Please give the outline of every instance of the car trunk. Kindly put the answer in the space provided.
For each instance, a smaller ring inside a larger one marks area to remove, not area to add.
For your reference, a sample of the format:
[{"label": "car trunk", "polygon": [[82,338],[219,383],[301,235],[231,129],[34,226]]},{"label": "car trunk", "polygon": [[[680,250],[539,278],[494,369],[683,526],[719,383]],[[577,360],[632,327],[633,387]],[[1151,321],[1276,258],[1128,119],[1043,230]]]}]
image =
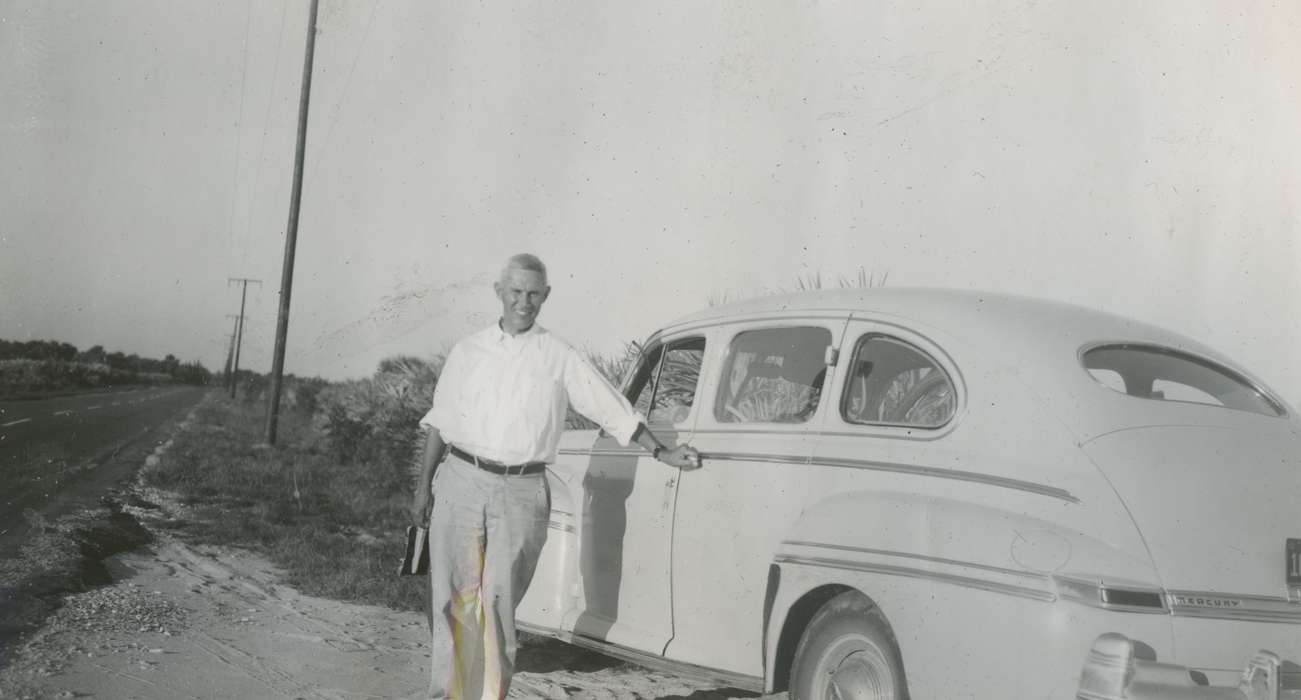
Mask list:
[{"label": "car trunk", "polygon": [[1167,590],[1284,597],[1288,596],[1284,547],[1288,538],[1301,538],[1301,439],[1290,422],[1263,417],[1258,430],[1196,426],[1166,426],[1129,429],[1105,435],[1085,444],[1084,450],[1109,479],[1132,514]]}]

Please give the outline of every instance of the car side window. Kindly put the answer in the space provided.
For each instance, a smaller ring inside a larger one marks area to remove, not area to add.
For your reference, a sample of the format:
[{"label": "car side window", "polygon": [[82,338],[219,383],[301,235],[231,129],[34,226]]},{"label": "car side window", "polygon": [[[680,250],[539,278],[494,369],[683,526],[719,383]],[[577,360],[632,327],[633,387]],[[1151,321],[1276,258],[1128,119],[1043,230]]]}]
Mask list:
[{"label": "car side window", "polygon": [[952,381],[933,359],[919,349],[899,339],[877,334],[869,334],[857,341],[842,398],[841,412],[846,421],[853,423],[929,428],[939,428],[951,419],[956,409],[956,396]]},{"label": "car side window", "polygon": [[826,374],[826,351],[832,340],[831,332],[825,328],[811,327],[788,327],[760,329],[738,333],[731,343],[715,407],[715,417],[721,422],[746,423],[804,423],[815,413],[819,403]]},{"label": "car side window", "polygon": [[652,350],[640,367],[631,387],[629,397],[636,411],[647,418],[648,423],[682,423],[689,417],[703,361],[705,346],[704,338],[695,337],[675,341],[665,346],[659,346]]}]

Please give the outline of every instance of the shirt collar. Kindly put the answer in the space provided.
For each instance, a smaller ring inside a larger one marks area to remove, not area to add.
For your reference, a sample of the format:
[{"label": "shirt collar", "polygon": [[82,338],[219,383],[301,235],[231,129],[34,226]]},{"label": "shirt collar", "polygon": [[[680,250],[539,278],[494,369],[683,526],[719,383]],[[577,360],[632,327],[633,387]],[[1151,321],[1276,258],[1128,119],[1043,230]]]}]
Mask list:
[{"label": "shirt collar", "polygon": [[528,329],[517,335],[513,336],[502,330],[500,320],[489,328],[490,338],[499,343],[524,342],[541,333],[542,330],[539,324],[535,321]]}]

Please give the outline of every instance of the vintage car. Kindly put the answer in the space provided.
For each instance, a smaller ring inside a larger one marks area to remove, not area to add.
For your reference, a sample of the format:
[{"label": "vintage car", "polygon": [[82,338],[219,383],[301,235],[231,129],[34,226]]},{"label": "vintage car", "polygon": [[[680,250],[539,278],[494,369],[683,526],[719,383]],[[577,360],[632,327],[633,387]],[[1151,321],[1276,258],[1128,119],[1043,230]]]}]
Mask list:
[{"label": "vintage car", "polygon": [[518,614],[520,627],[641,663],[710,677],[731,686],[763,692],[790,690],[793,698],[1301,698],[1301,421],[1277,394],[1231,360],[1188,338],[1118,316],[1056,302],[965,291],[884,288],[806,292],[717,306],[676,321],[650,336],[622,388],[659,437],[699,448],[704,468],[680,472],[593,430],[567,431],[549,475],[553,502],[549,536],[536,576]]}]

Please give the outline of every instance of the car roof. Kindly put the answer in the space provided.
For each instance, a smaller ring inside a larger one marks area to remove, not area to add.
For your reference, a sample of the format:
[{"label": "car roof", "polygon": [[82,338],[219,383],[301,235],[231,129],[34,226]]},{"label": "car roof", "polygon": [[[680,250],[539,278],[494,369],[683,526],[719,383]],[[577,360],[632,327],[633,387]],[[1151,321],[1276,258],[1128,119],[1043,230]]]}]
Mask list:
[{"label": "car roof", "polygon": [[1044,395],[1083,436],[1158,418],[1160,407],[1134,405],[1135,413],[1126,416],[1098,413],[1101,405],[1079,401],[1082,381],[1092,386],[1079,360],[1079,351],[1090,345],[1112,343],[1153,344],[1194,354],[1238,372],[1260,388],[1267,385],[1229,358],[1196,341],[1168,330],[1112,313],[1068,303],[999,292],[934,288],[887,287],[815,290],[759,297],[713,306],[681,318],[665,327],[664,332],[721,322],[778,316],[843,315],[895,323],[930,336],[944,347],[945,339],[977,351],[982,362],[991,362],[1026,379],[1028,385],[1040,388]]},{"label": "car roof", "polygon": [[918,287],[886,287],[802,291],[748,299],[714,306],[675,320],[665,330],[723,320],[772,314],[843,313],[865,318],[886,317],[924,325],[970,341],[1008,339],[1010,333],[1018,343],[1060,345],[1063,340],[1085,342],[1120,339],[1164,344],[1200,353],[1204,351],[1219,360],[1218,354],[1187,338],[1155,326],[1114,314],[1068,303],[998,292]]}]

